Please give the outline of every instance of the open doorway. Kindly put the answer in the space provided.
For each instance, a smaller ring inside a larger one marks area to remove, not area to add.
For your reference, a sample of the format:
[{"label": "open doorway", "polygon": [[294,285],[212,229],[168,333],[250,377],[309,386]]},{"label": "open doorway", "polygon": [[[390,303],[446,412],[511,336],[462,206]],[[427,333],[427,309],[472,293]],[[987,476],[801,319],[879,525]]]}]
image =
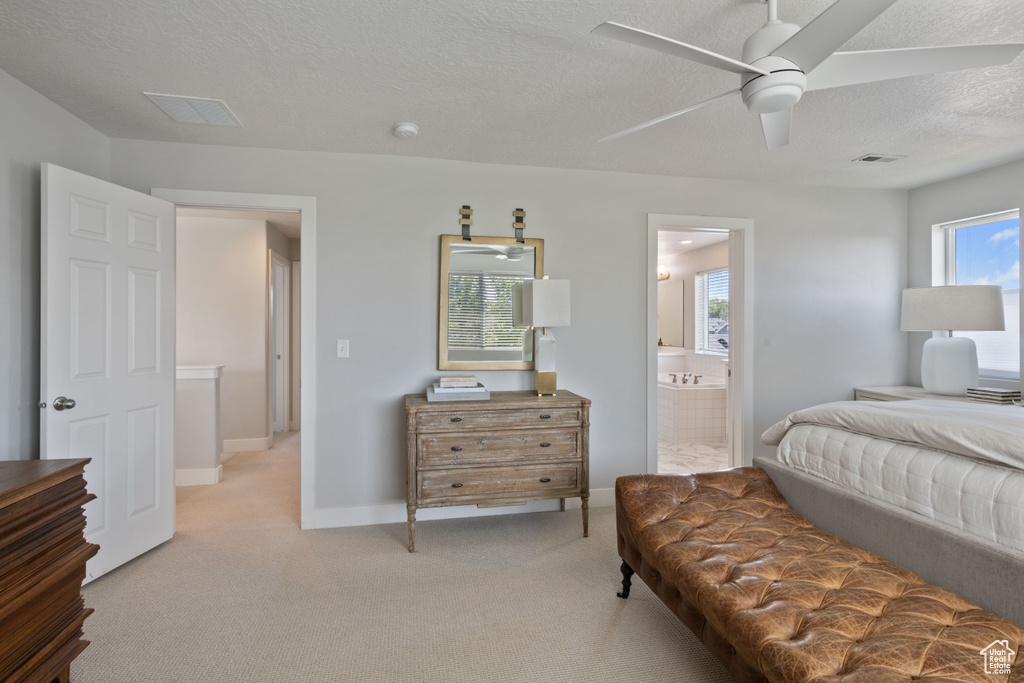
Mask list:
[{"label": "open doorway", "polygon": [[[277,441],[298,452],[295,478],[299,496],[298,523],[307,528],[313,524],[313,497],[315,438],[315,318],[312,314],[315,304],[315,266],[316,202],[314,197],[164,189],[153,189],[151,194],[175,203],[178,213],[189,216],[218,210],[220,219],[263,221],[263,231],[249,230],[249,241],[244,249],[250,263],[260,265],[259,282],[253,276],[249,281],[255,293],[247,291],[245,296],[259,302],[258,329],[252,327],[249,341],[262,349],[247,362],[247,377],[243,378],[261,404],[261,410],[247,411],[253,435],[226,431],[223,435],[224,451],[230,457],[232,449],[265,451],[273,446],[277,426]],[[241,281],[239,251],[217,258],[211,249],[200,248],[200,253],[231,280],[227,287],[237,287],[236,277]],[[220,404],[225,412],[235,410],[241,406],[221,396]],[[302,429],[300,450],[298,432]]]},{"label": "open doorway", "polygon": [[657,472],[662,473],[688,473],[720,470],[730,466],[729,448],[731,425],[728,418],[729,331],[729,231],[724,229],[684,230],[658,230],[657,307],[658,346],[657,351],[657,419],[658,449]]},{"label": "open doorway", "polygon": [[[752,331],[754,273],[753,273],[754,221],[746,218],[648,214],[647,472],[659,472],[659,362],[663,373],[674,373],[666,367],[674,362],[684,365],[675,369],[691,373],[688,383],[692,386],[693,374],[724,378],[727,458],[723,466],[734,467],[753,462],[752,381],[753,357]],[[699,244],[696,234],[721,243],[695,249],[709,254],[721,249],[728,257],[723,260],[721,250],[717,258],[724,263],[712,263],[711,257],[689,266],[693,284],[685,281],[679,292],[671,293],[665,298],[685,301],[685,308],[678,313],[682,320],[682,333],[672,338],[668,320],[659,347],[658,247],[660,233],[688,233],[675,239],[677,243],[692,240],[691,245],[679,245],[680,248]],[[703,404],[692,406],[698,416],[703,405],[703,417],[707,417],[714,397],[703,397]],[[665,349],[667,336],[673,340],[684,339],[680,350]],[[723,319],[723,291],[727,292],[727,319]],[[659,360],[659,348],[669,360]],[[688,351],[690,355],[691,367],[685,366]],[[662,374],[671,387],[671,375]],[[678,387],[682,374],[675,372]],[[729,269],[724,273],[723,264]]]}]

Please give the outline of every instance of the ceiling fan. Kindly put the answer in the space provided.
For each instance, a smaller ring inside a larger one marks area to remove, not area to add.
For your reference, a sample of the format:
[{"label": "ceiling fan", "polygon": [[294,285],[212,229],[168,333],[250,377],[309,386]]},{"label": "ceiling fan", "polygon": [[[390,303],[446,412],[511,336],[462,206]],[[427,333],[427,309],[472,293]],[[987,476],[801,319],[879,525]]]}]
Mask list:
[{"label": "ceiling fan", "polygon": [[932,73],[999,65],[1011,62],[1024,50],[1024,43],[913,48],[849,52],[835,51],[898,0],[838,0],[803,28],[777,20],[777,0],[759,0],[768,5],[768,22],[745,41],[741,61],[665,37],[613,22],[601,23],[591,33],[666,53],[739,74],[741,86],[710,99],[608,136],[602,142],[614,140],[740,93],[747,108],[760,116],[767,148],[771,150],[789,144],[793,107],[805,92]]}]

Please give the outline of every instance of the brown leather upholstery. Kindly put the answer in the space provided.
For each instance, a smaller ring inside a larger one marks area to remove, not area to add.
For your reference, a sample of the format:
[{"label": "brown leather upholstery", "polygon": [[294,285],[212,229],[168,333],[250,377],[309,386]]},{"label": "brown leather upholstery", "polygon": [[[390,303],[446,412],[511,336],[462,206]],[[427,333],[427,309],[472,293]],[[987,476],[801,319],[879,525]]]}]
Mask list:
[{"label": "brown leather upholstery", "polygon": [[[707,646],[739,681],[872,683],[894,681],[1024,683],[1024,652],[1008,674],[986,674],[981,651],[995,641],[1006,640],[1015,653],[1024,647],[1024,628],[982,610],[958,595],[927,583],[910,572],[819,529],[793,511],[761,468],[739,468],[727,471],[693,475],[639,475],[620,478],[615,482],[619,555]],[[1022,581],[1006,590],[1024,590]]]}]

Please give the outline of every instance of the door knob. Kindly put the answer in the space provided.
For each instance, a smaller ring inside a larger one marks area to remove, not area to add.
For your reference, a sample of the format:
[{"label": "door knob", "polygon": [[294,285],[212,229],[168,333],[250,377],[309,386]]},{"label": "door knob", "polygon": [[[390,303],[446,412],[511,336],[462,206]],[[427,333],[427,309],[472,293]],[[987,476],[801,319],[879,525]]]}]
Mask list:
[{"label": "door knob", "polygon": [[53,405],[54,409],[60,411],[73,409],[76,405],[75,400],[60,396],[53,401]]}]

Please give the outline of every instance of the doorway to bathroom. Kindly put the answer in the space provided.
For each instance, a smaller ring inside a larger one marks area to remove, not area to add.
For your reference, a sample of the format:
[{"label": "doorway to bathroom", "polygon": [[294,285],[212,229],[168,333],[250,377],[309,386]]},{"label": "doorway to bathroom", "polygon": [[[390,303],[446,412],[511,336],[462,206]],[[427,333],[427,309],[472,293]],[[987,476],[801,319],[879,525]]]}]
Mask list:
[{"label": "doorway to bathroom", "polygon": [[744,461],[744,386],[742,371],[744,314],[744,241],[748,220],[650,215],[649,222],[651,269],[649,295],[649,447],[648,465],[651,472],[684,473],[711,471],[738,465]]}]

